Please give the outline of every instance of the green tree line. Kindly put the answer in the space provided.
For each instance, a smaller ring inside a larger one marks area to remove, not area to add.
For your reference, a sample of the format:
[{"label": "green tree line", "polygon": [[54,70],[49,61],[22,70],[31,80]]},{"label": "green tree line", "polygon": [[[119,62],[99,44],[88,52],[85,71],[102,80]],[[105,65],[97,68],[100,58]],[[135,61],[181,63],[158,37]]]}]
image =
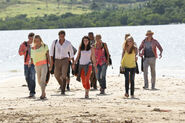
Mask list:
[{"label": "green tree line", "polygon": [[65,28],[69,28],[90,27],[96,27],[113,26],[134,25],[157,25],[161,24],[180,23],[185,23],[185,0],[150,0],[146,5],[140,8],[129,9],[119,8],[113,11],[112,9],[107,9],[99,11],[94,11],[91,13],[79,15],[75,15],[70,13],[67,13],[63,15],[58,16],[56,15],[46,15],[43,17],[27,18],[26,16],[28,15],[21,15],[14,17],[4,19],[6,20],[0,19],[0,29],[3,30],[29,29],[44,29]]}]

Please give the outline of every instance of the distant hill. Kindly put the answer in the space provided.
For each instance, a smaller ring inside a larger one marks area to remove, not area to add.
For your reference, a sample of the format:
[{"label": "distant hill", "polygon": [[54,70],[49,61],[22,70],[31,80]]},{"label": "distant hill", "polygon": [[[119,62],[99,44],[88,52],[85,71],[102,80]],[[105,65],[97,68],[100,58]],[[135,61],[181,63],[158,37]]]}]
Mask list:
[{"label": "distant hill", "polygon": [[[47,1],[42,0],[38,1],[39,0],[34,0],[38,5],[41,1],[40,7],[42,4],[44,10],[41,9],[42,12],[37,12],[31,16],[31,14],[28,14],[30,12],[31,13],[35,11],[34,4],[32,8],[26,8],[29,9],[28,13],[26,11],[26,9],[19,13],[14,14],[15,18],[8,15],[4,16],[4,18],[0,19],[0,30],[25,29],[43,29],[66,28],[70,28],[91,27],[98,27],[113,26],[136,25],[157,25],[161,24],[180,23],[185,23],[185,0],[151,0],[147,1],[131,0],[130,3],[124,3],[127,1],[117,0],[95,0],[90,2],[89,0],[71,0],[74,2],[63,1],[57,9],[55,0],[48,2],[48,7],[43,3]],[[55,13],[55,11],[50,10],[50,6],[54,4],[56,9],[61,11],[61,13]],[[68,9],[70,4],[72,12],[64,11],[64,5]],[[79,13],[77,8],[81,9]],[[43,12],[48,12],[46,14]],[[26,6],[26,4],[23,5]],[[23,13],[26,12],[26,14]],[[22,1],[24,0],[19,0]],[[5,4],[5,5],[10,6]],[[11,3],[10,4],[11,7]]]},{"label": "distant hill", "polygon": [[133,4],[137,5],[141,4],[146,1],[149,1],[147,0],[0,0],[0,18],[13,17],[23,14],[28,16],[26,17],[34,17],[48,15],[52,14],[57,15],[61,15],[66,13],[79,14],[83,14],[93,12],[91,11],[95,9],[120,8],[125,8],[129,6],[130,5],[134,6]]}]

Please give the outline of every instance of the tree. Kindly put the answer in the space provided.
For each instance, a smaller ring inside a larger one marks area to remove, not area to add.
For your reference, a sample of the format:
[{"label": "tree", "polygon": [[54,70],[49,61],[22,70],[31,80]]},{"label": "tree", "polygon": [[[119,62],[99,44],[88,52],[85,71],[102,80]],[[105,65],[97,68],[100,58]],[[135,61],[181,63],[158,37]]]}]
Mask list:
[{"label": "tree", "polygon": [[99,8],[98,4],[97,3],[93,1],[90,5],[90,8],[93,10],[98,10]]},{"label": "tree", "polygon": [[60,0],[57,0],[58,5],[58,9],[60,6]]},{"label": "tree", "polygon": [[48,8],[48,0],[46,0],[46,8]]}]

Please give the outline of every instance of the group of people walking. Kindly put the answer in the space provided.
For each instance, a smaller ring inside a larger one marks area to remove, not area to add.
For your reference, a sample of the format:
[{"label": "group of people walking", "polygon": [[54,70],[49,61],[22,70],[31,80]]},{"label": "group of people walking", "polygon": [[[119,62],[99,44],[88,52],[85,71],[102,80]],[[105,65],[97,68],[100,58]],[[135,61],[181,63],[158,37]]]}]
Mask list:
[{"label": "group of people walking", "polygon": [[[99,81],[100,89],[100,94],[105,94],[106,84],[106,75],[107,67],[111,64],[111,60],[109,51],[108,47],[106,43],[102,41],[101,35],[95,35],[91,32],[86,36],[83,37],[79,47],[78,52],[73,46],[70,41],[66,40],[65,37],[66,33],[63,30],[58,33],[59,38],[52,43],[50,50],[47,45],[43,42],[41,37],[31,32],[28,36],[28,41],[25,41],[20,45],[19,52],[20,55],[24,55],[24,73],[25,77],[30,93],[29,97],[31,98],[35,96],[35,72],[37,75],[37,79],[39,84],[41,88],[41,94],[40,99],[46,99],[46,87],[49,80],[50,73],[54,75],[59,84],[62,95],[65,95],[66,85],[67,83],[67,90],[70,90],[69,84],[70,78],[70,65],[74,73],[73,74],[77,76],[77,81],[82,81],[82,84],[85,90],[85,98],[89,98],[89,91],[91,87],[97,90],[97,81]],[[162,48],[157,40],[153,39],[152,35],[155,34],[149,30],[146,35],[147,36],[142,42],[138,50],[133,38],[130,34],[125,34],[125,40],[123,44],[123,51],[121,59],[121,65],[120,69],[124,72],[125,78],[125,96],[129,98],[129,84],[131,84],[131,97],[134,98],[134,87],[135,75],[137,66],[138,54],[143,58],[144,84],[144,89],[148,89],[148,66],[152,67],[151,68],[152,82],[152,89],[155,89],[155,83],[156,79],[155,70],[155,64],[157,56],[156,48],[160,49],[160,57],[162,57]],[[73,57],[77,54],[75,58]]]}]

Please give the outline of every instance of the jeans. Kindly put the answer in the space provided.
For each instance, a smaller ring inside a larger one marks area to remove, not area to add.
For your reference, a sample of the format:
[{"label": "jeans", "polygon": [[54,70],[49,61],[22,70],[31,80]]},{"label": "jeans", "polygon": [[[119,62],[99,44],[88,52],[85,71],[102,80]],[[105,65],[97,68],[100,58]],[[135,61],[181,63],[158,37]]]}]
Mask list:
[{"label": "jeans", "polygon": [[135,81],[134,83],[135,75],[136,68],[125,68],[125,75],[124,73],[125,77],[125,90],[127,95],[129,92],[128,93],[129,89],[129,80],[131,84],[131,96],[135,95],[134,94],[134,90],[135,86],[134,88]]},{"label": "jeans", "polygon": [[102,89],[106,89],[106,76],[107,64],[106,63],[100,66],[100,65],[97,66],[98,72],[96,73],[96,77],[99,82],[100,86]]},{"label": "jeans", "polygon": [[33,64],[29,67],[27,66],[29,65],[24,65],[24,72],[25,78],[28,86],[29,92],[30,90],[30,95],[34,95],[35,93],[35,85],[36,87],[35,80],[35,68]]},{"label": "jeans", "polygon": [[144,68],[144,87],[147,88],[148,88],[148,69],[149,65],[151,69],[151,77],[152,89],[154,89],[155,88],[156,76],[155,63],[156,65],[156,58],[154,57],[150,58],[144,58],[143,66]]}]

